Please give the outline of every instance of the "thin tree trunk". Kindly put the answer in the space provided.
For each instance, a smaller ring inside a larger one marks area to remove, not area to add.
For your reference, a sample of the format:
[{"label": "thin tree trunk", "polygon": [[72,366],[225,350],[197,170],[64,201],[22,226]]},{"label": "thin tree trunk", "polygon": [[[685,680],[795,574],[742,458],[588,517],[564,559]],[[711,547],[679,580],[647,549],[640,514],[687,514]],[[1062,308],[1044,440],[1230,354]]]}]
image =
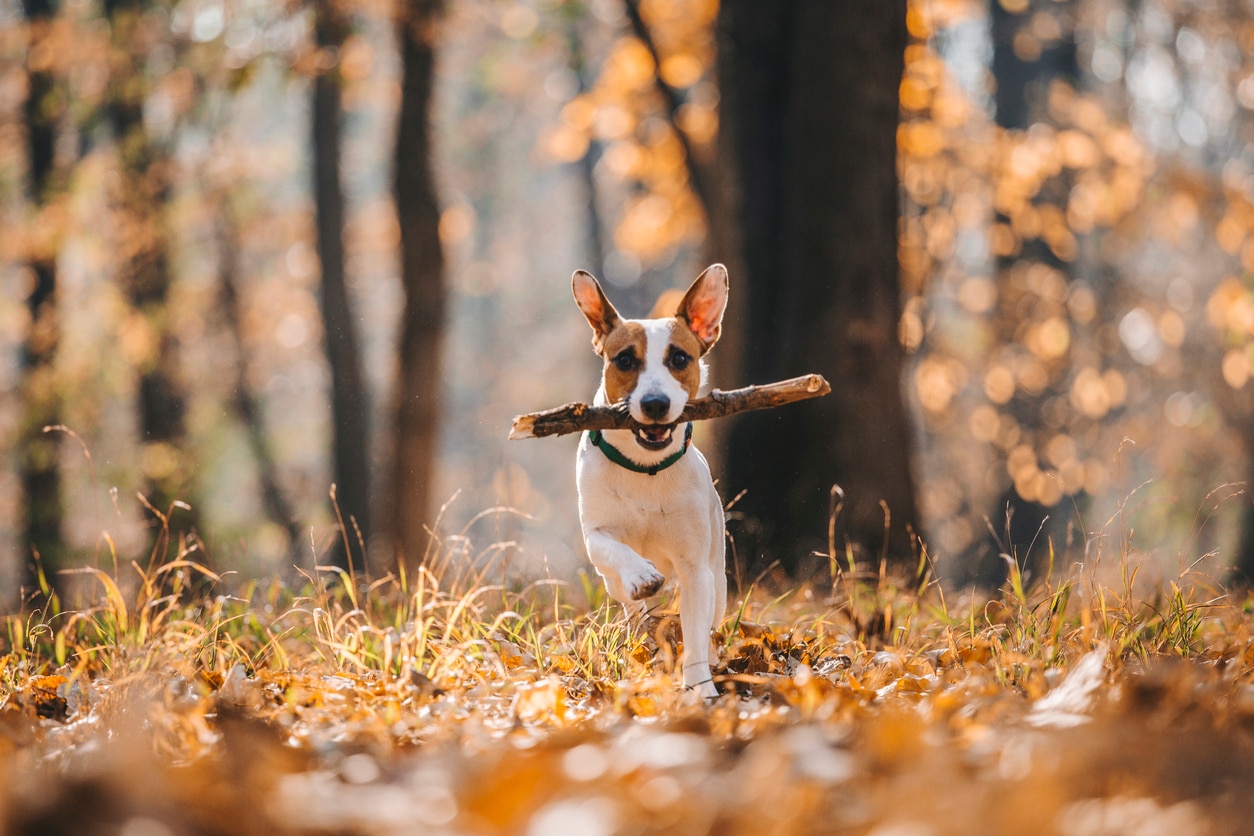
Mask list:
[{"label": "thin tree trunk", "polygon": [[1243,498],[1243,510],[1241,515],[1240,532],[1234,560],[1229,569],[1227,581],[1231,584],[1249,589],[1254,589],[1254,502],[1251,497],[1254,493],[1254,445],[1247,442],[1247,470],[1251,475],[1247,478]]},{"label": "thin tree trunk", "polygon": [[236,352],[236,382],[231,404],[247,433],[258,475],[262,501],[267,517],[287,531],[289,551],[299,548],[300,529],[290,505],[279,486],[277,466],[268,443],[262,407],[249,385],[247,354],[241,330],[244,317],[244,307],[239,294],[239,267],[236,255],[239,247],[238,229],[225,197],[220,197],[216,223],[219,255],[220,305]]},{"label": "thin tree trunk", "polygon": [[[59,459],[59,433],[46,433],[43,428],[60,423],[61,397],[54,365],[59,338],[55,241],[45,229],[42,235],[30,236],[34,241],[26,259],[33,280],[26,301],[31,326],[21,354],[23,399],[25,410],[20,465],[26,512],[23,542],[28,550],[38,550],[47,570],[64,567],[65,549],[62,528],[63,513]],[[46,67],[28,66],[28,93],[24,109],[29,170],[28,195],[35,214],[44,212],[52,198],[56,113],[53,107],[54,78]],[[25,0],[24,8],[29,30],[28,57],[38,54],[40,42],[46,36],[53,17],[52,4],[46,0]],[[37,579],[32,561],[33,551],[27,551],[18,585],[27,592],[35,588]],[[12,597],[6,581],[5,600]]]},{"label": "thin tree trunk", "polygon": [[163,515],[169,513],[175,501],[189,501],[190,478],[184,457],[186,400],[177,367],[177,344],[169,324],[167,301],[172,283],[164,211],[170,195],[169,160],[163,150],[149,137],[142,118],[147,86],[142,81],[142,61],[132,55],[145,6],[132,0],[106,0],[104,7],[112,32],[114,63],[107,108],[120,162],[116,199],[118,212],[119,281],[131,305],[153,337],[151,350],[139,363],[139,414],[146,487],[143,492],[153,507]]},{"label": "thin tree trunk", "polygon": [[393,522],[399,559],[413,567],[426,552],[429,540],[431,493],[441,404],[441,361],[446,299],[443,257],[438,234],[439,212],[431,161],[432,152],[429,117],[434,79],[436,25],[443,5],[439,0],[410,0],[401,3],[397,25],[402,54],[403,74],[395,156],[395,197],[401,235],[401,273],[405,296],[400,339],[400,366],[396,412]]},{"label": "thin tree trunk", "polygon": [[746,491],[737,508],[737,548],[752,559],[761,550],[796,571],[812,550],[827,552],[831,488],[839,484],[845,499],[833,533],[841,555],[847,542],[859,556],[876,560],[882,554],[913,567],[911,532],[917,519],[911,464],[912,435],[902,391],[903,350],[896,335],[900,311],[896,234],[899,211],[896,166],[897,97],[906,43],[905,0],[797,0],[764,4],[751,0],[725,0],[720,9],[720,87],[723,92],[720,129],[729,133],[737,184],[744,277],[733,277],[732,298],[739,308],[738,380],[751,383],[816,371],[831,380],[833,395],[784,410],[732,418],[724,455],[728,495]]},{"label": "thin tree trunk", "polygon": [[[590,136],[585,152],[576,163],[582,183],[586,191],[585,232],[588,262],[590,271],[597,275],[603,275],[606,250],[605,243],[605,231],[600,212],[595,170],[602,153],[602,143],[594,136]],[[571,16],[567,18],[565,34],[569,56],[568,66],[577,78],[577,94],[585,94],[592,86],[578,18]]]},{"label": "thin tree trunk", "polygon": [[321,55],[319,73],[314,79],[312,109],[313,179],[316,210],[317,246],[322,268],[320,300],[324,325],[327,357],[331,375],[333,436],[333,473],[337,511],[347,529],[344,539],[350,552],[345,555],[343,543],[335,545],[331,559],[337,566],[363,568],[362,557],[354,558],[358,535],[368,544],[370,533],[370,466],[368,450],[368,406],[355,321],[346,283],[343,235],[345,208],[339,168],[341,156],[341,92],[338,62],[349,24],[333,0],[315,2],[315,36]]},{"label": "thin tree trunk", "polygon": [[[1039,56],[1025,59],[1014,48],[1019,31],[1034,27],[1039,6],[1064,6],[1050,0],[1046,3],[1028,4],[1026,11],[1010,12],[999,2],[990,2],[990,21],[993,45],[992,70],[995,81],[995,122],[1007,131],[1022,131],[1039,121],[1048,121],[1047,98],[1050,85],[1058,80],[1074,86],[1079,74],[1076,42],[1069,38],[1042,50]],[[1000,493],[986,516],[991,522],[990,534],[977,540],[962,556],[952,581],[959,584],[974,583],[994,589],[1004,582],[1009,567],[1002,554],[1011,554],[1030,578],[1047,565],[1051,545],[1062,551],[1075,536],[1074,515],[1067,506],[1048,506],[1021,496],[1012,484]],[[1053,254],[1042,240],[1025,240],[1018,254],[997,258],[996,275],[1002,285],[997,298],[1006,301],[1016,297],[1007,287],[1014,267],[1030,262],[1042,263],[1069,275],[1073,268]],[[1033,396],[1019,390],[1005,408],[1020,425],[1031,432],[1043,431],[1043,405],[1060,394],[1052,386]],[[1012,331],[1020,325],[1018,316],[1012,313],[997,316]],[[1082,507],[1088,502],[1082,493],[1071,500]],[[1012,332],[999,335],[1003,342],[1014,343]],[[1009,223],[1009,219],[999,214],[998,222]]]}]

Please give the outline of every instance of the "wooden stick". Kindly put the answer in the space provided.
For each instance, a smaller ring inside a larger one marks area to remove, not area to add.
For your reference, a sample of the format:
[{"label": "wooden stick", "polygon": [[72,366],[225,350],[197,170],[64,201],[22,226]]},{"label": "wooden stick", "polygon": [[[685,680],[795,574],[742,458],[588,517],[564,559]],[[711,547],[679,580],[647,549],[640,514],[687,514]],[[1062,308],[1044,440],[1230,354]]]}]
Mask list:
[{"label": "wooden stick", "polygon": [[[773,407],[828,394],[831,386],[821,375],[811,374],[787,380],[726,391],[715,389],[705,396],[689,402],[677,420],[683,422],[724,417],[737,413]],[[643,426],[631,417],[624,402],[609,406],[593,406],[583,403],[572,403],[545,411],[520,415],[514,418],[509,436],[511,440],[559,435],[588,430],[625,429],[639,429]]]}]

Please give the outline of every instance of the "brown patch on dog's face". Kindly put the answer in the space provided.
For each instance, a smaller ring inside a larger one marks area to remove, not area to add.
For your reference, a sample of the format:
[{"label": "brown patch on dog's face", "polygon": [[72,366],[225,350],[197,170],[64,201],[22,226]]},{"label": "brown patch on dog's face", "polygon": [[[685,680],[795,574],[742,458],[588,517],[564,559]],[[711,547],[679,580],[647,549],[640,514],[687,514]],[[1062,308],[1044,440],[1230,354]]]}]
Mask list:
[{"label": "brown patch on dog's face", "polygon": [[704,347],[698,338],[682,320],[676,318],[664,359],[667,368],[688,394],[689,399],[696,397],[701,383],[700,358],[704,352]]},{"label": "brown patch on dog's face", "polygon": [[606,362],[603,374],[606,394],[611,403],[616,403],[627,398],[634,390],[646,360],[647,340],[643,325],[634,321],[621,322],[601,342],[598,351]]}]

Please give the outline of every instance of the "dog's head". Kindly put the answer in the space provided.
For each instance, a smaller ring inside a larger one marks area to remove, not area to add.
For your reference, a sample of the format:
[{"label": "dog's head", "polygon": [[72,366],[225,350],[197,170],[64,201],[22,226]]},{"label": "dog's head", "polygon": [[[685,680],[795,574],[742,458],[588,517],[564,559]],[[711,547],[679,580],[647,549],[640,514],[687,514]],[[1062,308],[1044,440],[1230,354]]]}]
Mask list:
[{"label": "dog's head", "polygon": [[688,289],[673,316],[652,319],[622,320],[593,275],[581,270],[575,272],[571,282],[576,302],[593,329],[593,347],[605,362],[602,381],[609,403],[626,402],[633,419],[650,427],[634,434],[637,442],[647,450],[661,450],[670,445],[676,423],[688,400],[696,396],[703,377],[702,359],[718,340],[728,295],[728,276],[724,266],[716,263],[705,270]]}]

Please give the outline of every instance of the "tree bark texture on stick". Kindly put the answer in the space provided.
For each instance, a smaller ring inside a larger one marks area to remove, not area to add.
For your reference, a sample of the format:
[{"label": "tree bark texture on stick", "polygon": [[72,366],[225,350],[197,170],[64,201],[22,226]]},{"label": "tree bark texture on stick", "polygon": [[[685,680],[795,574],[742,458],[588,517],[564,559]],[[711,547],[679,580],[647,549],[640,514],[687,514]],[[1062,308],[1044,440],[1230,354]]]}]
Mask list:
[{"label": "tree bark texture on stick", "polygon": [[[744,412],[775,407],[828,394],[832,390],[822,375],[807,375],[789,380],[728,391],[714,390],[707,395],[689,402],[677,421],[684,422],[725,417]],[[623,403],[607,406],[592,406],[582,403],[573,403],[542,412],[520,415],[514,419],[509,438],[513,440],[560,435],[587,430],[638,429],[644,426],[632,418]]]},{"label": "tree bark texture on stick", "polygon": [[425,554],[430,536],[428,527],[441,400],[441,361],[447,291],[444,279],[444,261],[439,236],[439,210],[436,185],[431,162],[432,146],[429,116],[435,75],[436,29],[443,5],[442,0],[409,0],[400,4],[397,22],[403,68],[394,165],[394,189],[401,239],[401,275],[405,298],[401,326],[393,483],[391,517],[395,547],[400,559],[412,566]]},{"label": "tree bark texture on stick", "polygon": [[[913,564],[910,529],[918,527],[911,465],[912,431],[902,391],[903,352],[897,333],[901,307],[897,257],[898,187],[896,168],[898,99],[906,43],[905,0],[779,0],[723,0],[719,13],[720,131],[726,133],[738,207],[734,211],[745,275],[732,277],[737,351],[725,358],[739,379],[773,379],[815,368],[832,382],[833,396],[791,410],[746,415],[729,422],[722,483],[732,496],[744,489],[733,531],[739,553],[753,560],[778,558],[786,569],[795,570],[813,550],[827,551],[829,504],[833,484],[842,487],[846,499],[834,533],[841,552],[846,540],[862,555]],[[887,544],[884,503],[892,514]]]}]

